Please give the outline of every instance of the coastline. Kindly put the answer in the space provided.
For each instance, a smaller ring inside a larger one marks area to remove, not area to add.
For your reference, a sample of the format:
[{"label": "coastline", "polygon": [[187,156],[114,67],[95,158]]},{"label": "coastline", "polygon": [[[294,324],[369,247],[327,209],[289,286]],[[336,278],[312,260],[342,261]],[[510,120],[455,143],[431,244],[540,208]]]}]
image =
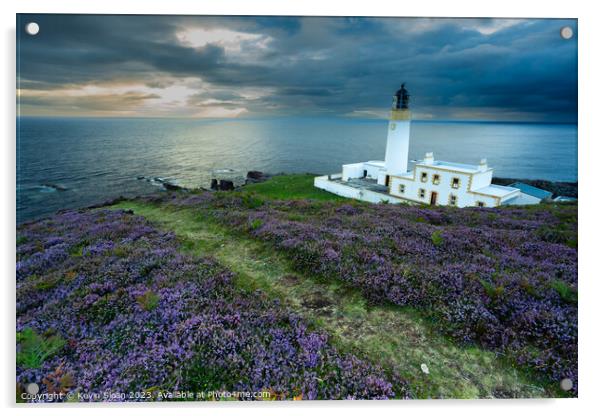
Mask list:
[{"label": "coastline", "polygon": [[[50,213],[45,214],[35,217],[27,218],[20,222],[17,222],[17,227],[38,220],[66,211],[71,210],[92,209],[112,205],[130,199],[134,200],[155,194],[158,192],[171,192],[175,191],[188,192],[197,192],[208,191],[212,192],[244,189],[246,186],[267,181],[272,178],[301,176],[306,175],[319,176],[318,174],[310,173],[301,174],[297,173],[292,174],[283,172],[275,173],[270,173],[254,170],[248,171],[242,183],[228,183],[229,179],[227,177],[220,188],[219,177],[213,189],[210,185],[206,187],[190,187],[184,186],[160,177],[154,178],[138,177],[137,180],[154,181],[158,184],[155,191],[135,196],[131,196],[119,195],[113,198],[104,199],[92,204],[87,205],[62,208]],[[553,181],[538,179],[521,179],[513,178],[493,177],[492,183],[500,185],[509,185],[515,182],[520,182],[543,189],[552,193],[553,197],[562,196],[574,198],[578,198],[578,182]],[[46,184],[50,187],[57,187],[61,189],[60,192],[67,192],[70,190],[60,187],[60,185]]]}]

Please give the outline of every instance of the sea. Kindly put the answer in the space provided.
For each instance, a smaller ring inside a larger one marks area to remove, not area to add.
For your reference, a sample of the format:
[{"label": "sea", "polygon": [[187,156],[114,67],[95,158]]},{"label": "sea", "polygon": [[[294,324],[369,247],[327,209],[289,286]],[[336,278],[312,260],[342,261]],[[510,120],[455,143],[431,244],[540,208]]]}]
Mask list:
[{"label": "sea", "polygon": [[[239,172],[254,170],[270,173],[307,173],[324,174],[341,172],[341,164],[371,160],[383,160],[386,146],[387,120],[318,117],[314,118],[203,119],[95,118],[18,117],[17,125],[17,224],[46,216],[62,209],[81,208],[122,196],[136,196],[164,190],[162,182],[166,181],[188,187],[208,187],[213,172],[230,169]],[[413,121],[411,127],[410,160],[421,159],[426,152],[433,151],[436,159],[477,165],[482,157],[494,168],[494,176],[555,181],[577,181],[577,168],[578,129],[576,124],[544,124],[526,123]]]}]

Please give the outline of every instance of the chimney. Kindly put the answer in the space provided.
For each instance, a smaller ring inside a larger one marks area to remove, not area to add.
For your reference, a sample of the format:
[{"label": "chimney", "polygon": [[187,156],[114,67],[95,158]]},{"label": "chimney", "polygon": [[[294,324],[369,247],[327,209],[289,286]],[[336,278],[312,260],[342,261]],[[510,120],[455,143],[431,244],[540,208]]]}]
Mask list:
[{"label": "chimney", "polygon": [[434,157],[433,152],[427,152],[425,155],[425,157],[422,163],[429,165],[432,165],[434,162]]},{"label": "chimney", "polygon": [[486,158],[482,158],[478,167],[478,169],[481,173],[482,172],[486,171],[488,167],[487,164],[487,160]]}]

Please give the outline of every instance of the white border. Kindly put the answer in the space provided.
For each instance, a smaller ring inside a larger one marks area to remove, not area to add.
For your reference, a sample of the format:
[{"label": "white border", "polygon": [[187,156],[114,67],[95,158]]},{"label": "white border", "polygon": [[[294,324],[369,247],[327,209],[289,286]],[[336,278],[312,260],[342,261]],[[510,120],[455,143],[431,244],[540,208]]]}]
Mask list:
[{"label": "white border", "polygon": [[3,290],[2,349],[3,362],[0,389],[4,406],[9,407],[8,414],[26,414],[38,411],[50,416],[74,412],[82,413],[83,407],[16,407],[12,405],[14,398],[14,326],[15,184],[15,13],[43,13],[172,14],[323,15],[484,17],[566,17],[579,18],[579,179],[580,183],[579,228],[579,246],[580,314],[579,318],[580,398],[563,400],[445,401],[416,401],[399,403],[341,402],[248,403],[241,406],[232,403],[181,405],[166,407],[162,405],[144,406],[129,405],[86,408],[86,412],[103,415],[112,410],[137,414],[160,414],[185,411],[230,413],[243,411],[251,415],[327,413],[340,410],[346,413],[364,415],[372,411],[391,414],[481,415],[485,412],[489,415],[530,412],[562,415],[586,413],[599,406],[600,369],[599,346],[601,279],[596,254],[601,240],[599,213],[602,203],[599,193],[600,173],[595,171],[602,136],[597,111],[600,107],[602,67],[600,56],[602,17],[592,2],[561,1],[529,2],[522,0],[499,0],[494,2],[464,0],[444,1],[421,0],[417,2],[372,0],[367,2],[352,0],[342,1],[306,0],[302,1],[226,0],[211,2],[193,2],[189,0],[148,0],[140,1],[106,0],[95,2],[76,0],[22,0],[13,4],[1,3],[2,13],[4,55],[2,61],[2,125],[5,133],[1,143],[3,204],[1,249],[4,284]]}]

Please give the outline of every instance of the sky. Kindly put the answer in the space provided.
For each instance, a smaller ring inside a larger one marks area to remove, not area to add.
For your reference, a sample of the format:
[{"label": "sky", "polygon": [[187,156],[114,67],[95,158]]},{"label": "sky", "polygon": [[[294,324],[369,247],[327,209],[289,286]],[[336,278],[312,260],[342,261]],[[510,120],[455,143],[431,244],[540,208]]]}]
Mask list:
[{"label": "sky", "polygon": [[[17,94],[20,116],[233,118],[284,116],[386,118],[395,92],[403,81],[411,94],[410,107],[416,120],[478,120],[544,122],[577,122],[577,20],[524,19],[359,18],[303,17],[56,15],[22,15],[17,18]],[[30,22],[39,23],[40,31],[35,37],[25,33],[25,25]],[[570,26],[575,35],[569,40],[560,37],[560,29]]]}]

